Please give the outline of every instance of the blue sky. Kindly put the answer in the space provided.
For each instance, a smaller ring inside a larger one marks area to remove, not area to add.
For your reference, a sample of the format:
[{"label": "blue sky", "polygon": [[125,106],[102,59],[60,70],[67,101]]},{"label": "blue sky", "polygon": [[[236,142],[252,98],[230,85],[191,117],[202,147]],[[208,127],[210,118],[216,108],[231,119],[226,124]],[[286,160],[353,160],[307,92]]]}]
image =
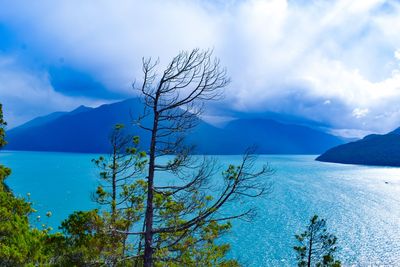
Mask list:
[{"label": "blue sky", "polygon": [[95,2],[71,0],[49,1],[12,1],[0,0],[0,101],[4,104],[6,118],[12,127],[37,116],[60,110],[71,110],[80,105],[95,106],[133,96],[131,82],[141,79],[140,66],[142,56],[158,57],[164,65],[179,51],[195,48],[213,48],[232,78],[232,82],[226,90],[225,100],[209,110],[210,116],[225,116],[224,110],[251,112],[269,111],[296,115],[329,125],[333,133],[345,136],[360,136],[372,132],[386,132],[400,126],[400,5],[397,1],[370,0],[306,1],[295,0],[187,1],[179,0],[137,1],[110,1],[100,0]]}]

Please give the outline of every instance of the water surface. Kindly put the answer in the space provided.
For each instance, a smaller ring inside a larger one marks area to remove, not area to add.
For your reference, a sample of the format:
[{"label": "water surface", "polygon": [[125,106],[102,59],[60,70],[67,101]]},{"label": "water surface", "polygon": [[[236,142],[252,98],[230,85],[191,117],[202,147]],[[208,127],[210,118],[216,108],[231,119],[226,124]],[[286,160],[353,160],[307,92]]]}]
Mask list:
[{"label": "water surface", "polygon": [[[271,192],[266,198],[252,199],[245,203],[239,203],[231,209],[239,210],[245,205],[257,206],[258,215],[251,223],[235,220],[232,232],[222,240],[232,243],[231,256],[240,260],[244,266],[295,266],[295,255],[292,248],[296,243],[293,235],[302,231],[312,215],[316,214],[327,220],[330,231],[336,234],[341,248],[338,255],[346,267],[350,265],[361,266],[398,266],[400,259],[400,168],[355,166],[317,162],[313,160],[316,156],[302,155],[264,155],[259,157],[257,164],[261,165],[267,163],[275,170],[275,174],[270,178],[274,184]],[[0,162],[12,168],[13,174],[8,178],[7,183],[17,195],[24,196],[29,193],[42,221],[55,227],[74,210],[85,210],[95,207],[90,197],[97,184],[97,170],[90,160],[98,155],[61,153],[17,152],[1,151]],[[219,161],[223,164],[240,162],[241,156],[218,156]],[[47,211],[51,211],[53,215],[49,220],[44,216]]]}]

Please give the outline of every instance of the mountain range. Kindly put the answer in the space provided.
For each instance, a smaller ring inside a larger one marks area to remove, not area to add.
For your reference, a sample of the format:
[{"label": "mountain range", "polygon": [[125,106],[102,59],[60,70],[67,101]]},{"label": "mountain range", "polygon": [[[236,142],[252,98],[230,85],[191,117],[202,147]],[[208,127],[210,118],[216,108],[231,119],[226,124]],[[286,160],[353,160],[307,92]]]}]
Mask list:
[{"label": "mountain range", "polygon": [[367,165],[388,166],[400,166],[400,128],[383,135],[373,134],[367,136],[360,140],[340,145],[330,149],[318,157],[316,160],[326,162]]},{"label": "mountain range", "polygon": [[[124,124],[128,131],[141,137],[142,144],[148,144],[149,133],[135,126],[132,122],[143,110],[143,105],[139,99],[134,98],[112,104],[108,104],[95,108],[91,108],[82,106],[70,112],[58,112],[34,119],[20,126],[7,131],[8,144],[6,148],[10,150],[49,151],[93,153],[104,153],[110,150],[108,138],[113,126],[118,123]],[[202,120],[196,128],[187,133],[187,141],[196,145],[195,153],[208,154],[242,154],[247,147],[256,145],[258,153],[269,154],[319,154],[330,148],[344,143],[343,139],[310,127],[277,121],[272,119],[248,116],[244,118],[235,119],[227,123],[222,127],[216,127]]]}]

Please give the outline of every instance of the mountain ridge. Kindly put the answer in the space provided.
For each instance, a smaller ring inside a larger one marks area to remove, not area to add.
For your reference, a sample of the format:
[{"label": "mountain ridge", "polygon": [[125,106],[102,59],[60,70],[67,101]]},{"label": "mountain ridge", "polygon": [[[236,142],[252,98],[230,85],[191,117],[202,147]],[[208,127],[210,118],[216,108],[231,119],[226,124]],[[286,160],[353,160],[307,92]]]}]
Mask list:
[{"label": "mountain ridge", "polygon": [[326,151],[316,158],[317,161],[336,163],[365,165],[388,166],[400,167],[400,128],[383,135],[377,134],[366,135],[363,139],[353,142],[351,142],[334,147]]},{"label": "mountain ridge", "polygon": [[[115,103],[102,105],[96,108],[80,107],[70,112],[53,115],[43,116],[41,120],[35,119],[23,125],[7,131],[9,143],[6,149],[11,150],[25,150],[93,153],[109,152],[108,137],[114,125],[118,123],[125,124],[128,132],[140,136],[144,144],[148,144],[149,133],[132,125],[133,116],[139,115],[143,110],[143,105],[139,99],[133,98]],[[329,148],[344,143],[340,138],[305,126],[281,123],[271,119],[247,118],[243,119],[236,119],[229,122],[222,128],[216,127],[199,119],[199,126],[187,134],[187,141],[196,145],[195,153],[202,154],[241,154],[248,147],[254,145],[258,147],[258,153],[269,154],[318,154]]]}]

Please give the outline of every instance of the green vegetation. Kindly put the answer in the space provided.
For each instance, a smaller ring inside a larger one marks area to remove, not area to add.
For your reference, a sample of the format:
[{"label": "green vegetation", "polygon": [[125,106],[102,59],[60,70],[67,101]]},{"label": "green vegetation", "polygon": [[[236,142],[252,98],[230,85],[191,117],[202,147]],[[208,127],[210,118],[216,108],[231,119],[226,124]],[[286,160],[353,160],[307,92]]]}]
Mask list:
[{"label": "green vegetation", "polygon": [[[29,202],[22,198],[15,197],[5,184],[5,179],[11,174],[11,170],[4,166],[0,165],[0,266],[15,266],[28,265],[35,266],[49,262],[52,248],[48,243],[50,237],[49,232],[50,228],[41,230],[32,228],[29,222],[28,218],[34,211]],[[0,103],[0,148],[6,144],[5,138],[5,129],[6,123],[3,119],[2,106]]]},{"label": "green vegetation", "polygon": [[[8,168],[4,166],[0,165],[0,188],[2,192],[6,191],[10,191],[9,190],[5,184],[5,179],[11,174],[11,170]],[[5,129],[4,129],[7,124],[4,120],[3,117],[2,104],[0,104],[0,148],[4,147],[7,143],[5,140]]]},{"label": "green vegetation", "polygon": [[92,265],[121,266],[130,265],[140,262],[140,258],[134,256],[136,252],[133,239],[128,239],[127,233],[140,219],[140,213],[143,209],[145,182],[140,178],[147,160],[145,152],[138,150],[139,137],[131,138],[123,134],[123,125],[117,125],[111,135],[110,140],[113,150],[108,158],[101,157],[93,161],[100,170],[100,183],[93,197],[94,201],[102,206],[101,210],[81,211],[73,213],[68,219],[63,222],[60,228],[63,233],[61,245],[64,249],[58,256],[61,265]]},{"label": "green vegetation", "polygon": [[313,266],[320,267],[341,267],[341,262],[334,259],[334,253],[336,252],[337,248],[336,244],[337,238],[333,235],[327,232],[326,223],[325,219],[319,219],[317,215],[314,215],[311,219],[306,231],[300,234],[295,236],[300,245],[293,248],[297,253],[298,267],[309,267]]}]

